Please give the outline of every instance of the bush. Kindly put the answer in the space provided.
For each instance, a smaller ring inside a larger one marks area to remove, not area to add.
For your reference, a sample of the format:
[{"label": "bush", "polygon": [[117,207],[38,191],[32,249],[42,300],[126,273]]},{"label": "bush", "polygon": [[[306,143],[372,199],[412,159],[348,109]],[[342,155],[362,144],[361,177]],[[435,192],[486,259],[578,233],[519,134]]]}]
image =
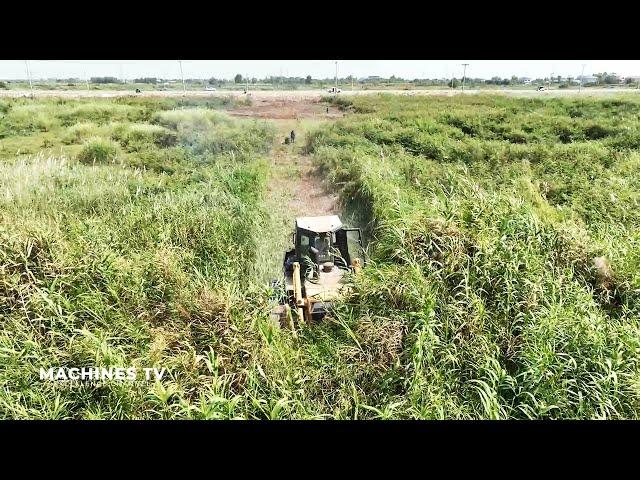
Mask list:
[{"label": "bush", "polygon": [[157,149],[146,150],[139,152],[134,156],[130,156],[126,159],[126,163],[130,166],[143,169],[151,170],[162,173],[173,174],[185,166],[187,166],[190,159],[187,152],[178,146],[177,148]]},{"label": "bush", "polygon": [[99,138],[95,138],[86,142],[80,152],[78,153],[77,158],[80,162],[85,164],[106,163],[112,162],[117,158],[118,152],[118,148],[117,144],[109,140]]},{"label": "bush", "polygon": [[39,131],[50,131],[56,129],[60,124],[55,115],[56,111],[54,107],[46,104],[14,104],[7,114],[4,120],[9,128],[16,133],[20,135],[24,135]]},{"label": "bush", "polygon": [[118,121],[135,121],[142,118],[144,114],[142,110],[129,105],[114,103],[107,103],[99,101],[93,101],[88,103],[82,103],[72,108],[67,108],[61,111],[57,116],[65,126],[69,126],[81,121],[89,121],[101,125],[109,122]]},{"label": "bush", "polygon": [[179,126],[183,129],[188,130],[207,130],[211,128],[215,125],[233,124],[233,119],[224,113],[210,110],[196,109],[190,109],[174,110],[157,113],[154,117],[153,121],[158,124],[172,129],[177,130]]},{"label": "bush", "polygon": [[112,128],[113,130],[112,137],[130,150],[135,151],[147,148],[149,144],[163,147],[168,147],[173,146],[178,142],[177,133],[163,127],[157,125],[141,124],[128,124],[115,124]]},{"label": "bush", "polygon": [[595,140],[601,139],[609,136],[615,133],[615,129],[612,129],[597,123],[592,124],[588,125],[584,128],[585,135],[588,139]]},{"label": "bush", "polygon": [[97,137],[100,132],[100,128],[97,124],[90,122],[80,122],[66,129],[66,131],[62,139],[63,143],[69,144],[80,143],[92,137]]}]

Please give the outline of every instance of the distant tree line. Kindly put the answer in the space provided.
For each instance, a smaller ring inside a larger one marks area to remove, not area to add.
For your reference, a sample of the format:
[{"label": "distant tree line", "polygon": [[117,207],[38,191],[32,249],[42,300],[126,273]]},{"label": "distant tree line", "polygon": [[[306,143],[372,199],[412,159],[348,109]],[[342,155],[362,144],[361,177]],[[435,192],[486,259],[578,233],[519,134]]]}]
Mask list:
[{"label": "distant tree line", "polygon": [[605,72],[603,73],[598,73],[594,75],[596,77],[598,85],[599,84],[619,84],[621,81],[619,76],[614,73],[609,73]]},{"label": "distant tree line", "polygon": [[[313,78],[310,74],[303,77],[293,76],[267,76],[261,79],[254,77],[248,78],[238,73],[231,79],[225,79],[213,77],[204,80],[200,78],[191,78],[183,80],[188,84],[206,84],[220,86],[238,84],[270,84],[276,86],[281,85],[285,88],[295,88],[299,85],[322,87],[334,85],[335,77]],[[338,83],[342,85],[356,84],[388,86],[409,84],[416,87],[437,86],[453,88],[459,88],[462,84],[461,77],[439,78],[421,78],[407,79],[393,75],[389,77],[370,76],[365,78],[356,78],[350,75],[338,78]],[[554,83],[562,85],[567,88],[570,84],[580,82],[580,77],[566,77],[559,76],[531,79],[525,79],[514,75],[509,78],[496,76],[487,79],[468,77],[464,79],[465,86],[474,87],[485,85],[495,85],[504,86],[528,83],[535,85]],[[638,82],[637,77],[631,77],[624,79],[614,73],[603,72],[588,76],[594,78],[597,85],[633,84]],[[155,77],[139,77],[130,82],[156,85],[167,82],[179,83],[182,79],[166,79]],[[123,80],[114,76],[90,77],[90,82],[94,84],[122,84]],[[76,84],[86,82],[82,78],[68,78],[66,79],[44,79],[38,80],[60,83]],[[5,83],[22,82],[27,80],[6,80]]]},{"label": "distant tree line", "polygon": [[123,82],[119,79],[115,77],[110,77],[106,76],[108,77],[91,77],[90,82],[93,83],[100,84],[117,83],[121,83]]},{"label": "distant tree line", "polygon": [[143,78],[138,78],[134,79],[134,82],[137,83],[158,84],[158,79],[154,77],[145,77]]}]

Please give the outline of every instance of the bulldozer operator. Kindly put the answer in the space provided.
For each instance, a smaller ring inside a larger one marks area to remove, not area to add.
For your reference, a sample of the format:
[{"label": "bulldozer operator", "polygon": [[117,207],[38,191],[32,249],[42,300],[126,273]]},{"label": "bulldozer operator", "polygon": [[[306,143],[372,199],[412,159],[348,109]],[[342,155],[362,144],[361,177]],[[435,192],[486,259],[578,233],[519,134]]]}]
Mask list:
[{"label": "bulldozer operator", "polygon": [[326,262],[331,262],[330,248],[330,244],[329,233],[325,233],[315,238],[315,246],[310,249],[316,257],[316,263],[320,265]]},{"label": "bulldozer operator", "polygon": [[[331,263],[332,260],[330,238],[329,237],[330,233],[324,233],[317,236],[314,240],[312,245],[308,247],[308,251],[311,255],[304,257],[304,264],[303,273],[304,277],[310,280],[317,279],[318,273],[327,263]],[[293,259],[290,259],[289,266],[292,266]]]}]

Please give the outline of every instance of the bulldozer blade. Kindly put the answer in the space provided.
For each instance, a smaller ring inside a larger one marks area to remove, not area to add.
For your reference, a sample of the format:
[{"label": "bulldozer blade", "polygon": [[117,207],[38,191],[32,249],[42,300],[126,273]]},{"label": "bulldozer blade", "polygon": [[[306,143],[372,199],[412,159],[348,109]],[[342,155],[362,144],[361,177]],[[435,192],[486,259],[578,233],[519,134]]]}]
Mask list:
[{"label": "bulldozer blade", "polygon": [[270,317],[274,325],[280,328],[286,328],[291,330],[296,337],[297,335],[290,306],[287,304],[282,305],[278,305],[272,309]]}]

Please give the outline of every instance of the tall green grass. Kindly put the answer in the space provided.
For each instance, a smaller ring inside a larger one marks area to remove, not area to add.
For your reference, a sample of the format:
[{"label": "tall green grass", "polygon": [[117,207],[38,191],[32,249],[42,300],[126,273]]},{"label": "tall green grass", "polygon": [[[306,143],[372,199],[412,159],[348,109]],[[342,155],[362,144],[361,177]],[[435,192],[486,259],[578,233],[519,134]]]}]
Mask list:
[{"label": "tall green grass", "polygon": [[[243,301],[253,287],[255,261],[267,216],[260,202],[266,179],[263,155],[274,139],[269,125],[237,122],[217,112],[213,112],[224,124],[224,131],[215,131],[216,124],[206,124],[195,138],[193,129],[183,127],[193,117],[213,118],[208,110],[175,111],[175,122],[165,127],[142,121],[142,111],[155,105],[132,107],[106,103],[95,109],[91,102],[68,109],[63,105],[34,103],[31,110],[64,119],[74,118],[74,124],[57,123],[58,135],[76,149],[57,154],[43,150],[35,155],[6,157],[0,168],[0,418],[207,418],[247,416],[237,405],[234,375],[224,372],[243,369],[245,347],[256,336]],[[159,366],[171,372],[161,383],[121,384],[63,387],[39,380],[39,368],[54,366]],[[23,107],[17,101],[0,120],[4,127],[14,132]],[[41,134],[33,128],[30,138]]]},{"label": "tall green grass", "polygon": [[[634,98],[611,100],[521,100],[484,96],[451,99],[382,97],[354,99],[354,110],[366,113],[337,123],[312,137],[307,147],[325,173],[341,188],[346,202],[359,199],[375,220],[372,260],[341,318],[352,330],[369,321],[399,334],[396,361],[382,367],[364,398],[381,412],[401,403],[393,417],[428,418],[637,418],[640,412],[640,326],[640,216],[640,159],[636,144],[627,140],[638,135],[640,103]],[[356,335],[360,347],[367,348],[368,338]]]},{"label": "tall green grass", "polygon": [[[518,99],[489,96],[422,98],[384,95],[343,100],[343,108],[355,114],[314,131],[304,148],[341,193],[347,211],[358,214],[368,235],[371,260],[338,310],[318,325],[302,326],[296,336],[269,323],[270,290],[263,279],[279,274],[280,264],[269,265],[286,217],[286,205],[266,201],[265,190],[279,186],[266,158],[277,134],[267,123],[235,120],[199,99],[3,100],[0,115],[0,416],[4,418],[189,418],[197,419],[512,418],[637,418],[640,407],[640,276],[638,104],[637,99]],[[164,367],[169,372],[163,381],[62,387],[38,379],[39,367],[115,366]]]}]

